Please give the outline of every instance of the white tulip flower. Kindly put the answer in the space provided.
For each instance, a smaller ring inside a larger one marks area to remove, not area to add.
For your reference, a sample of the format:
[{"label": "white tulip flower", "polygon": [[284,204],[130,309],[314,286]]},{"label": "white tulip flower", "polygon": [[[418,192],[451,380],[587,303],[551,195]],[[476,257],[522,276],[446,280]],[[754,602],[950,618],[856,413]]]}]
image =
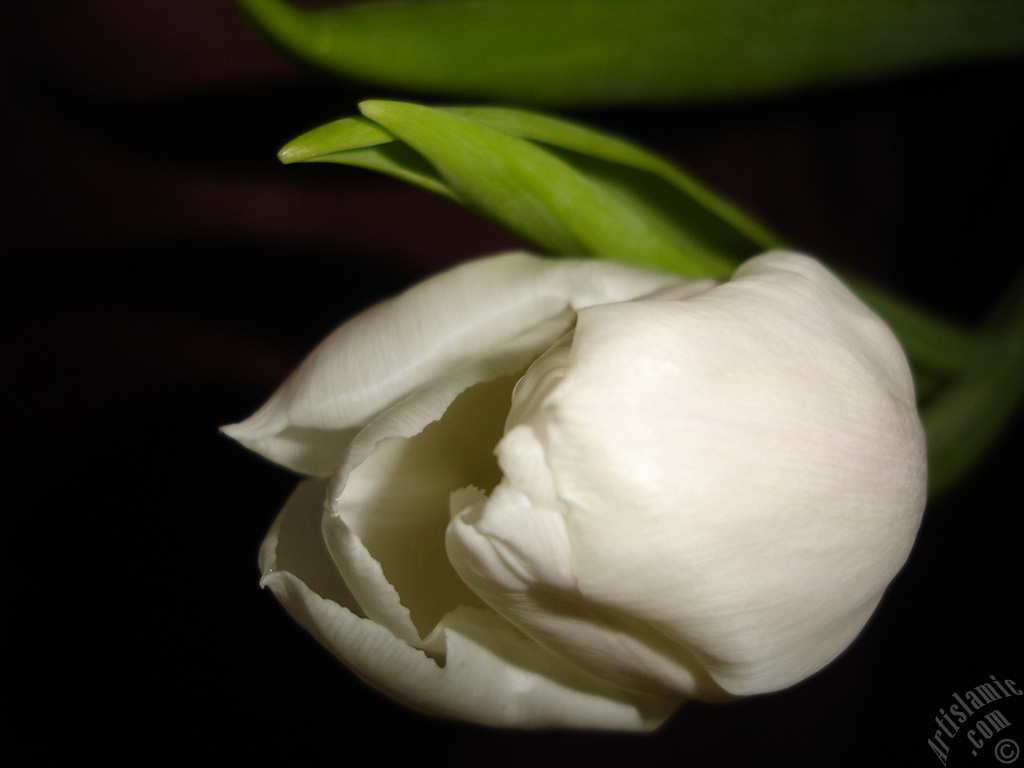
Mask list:
[{"label": "white tulip flower", "polygon": [[751,258],[728,282],[692,281],[609,262],[502,255],[467,263],[436,276],[344,324],[322,343],[259,412],[225,432],[268,458],[311,477],[303,481],[275,522],[260,552],[263,581],[297,620],[362,678],[391,697],[426,713],[499,726],[643,730],[657,727],[686,698],[714,700],[778,690],[810,676],[841,653],[861,630],[910,551],[925,506],[925,442],[906,358],[891,331],[832,274],[811,258],[783,251]]}]

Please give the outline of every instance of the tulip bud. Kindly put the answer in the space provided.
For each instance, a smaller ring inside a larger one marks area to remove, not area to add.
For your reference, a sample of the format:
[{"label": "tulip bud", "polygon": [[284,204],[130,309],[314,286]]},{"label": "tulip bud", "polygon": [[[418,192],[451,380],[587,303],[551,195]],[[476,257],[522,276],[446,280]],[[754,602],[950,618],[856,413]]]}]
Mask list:
[{"label": "tulip bud", "polygon": [[728,283],[696,282],[607,262],[541,259],[515,254],[466,263],[346,323],[324,342],[260,412],[227,432],[271,459],[310,474],[274,524],[260,555],[265,582],[294,616],[362,678],[408,705],[429,713],[495,725],[646,729],[658,726],[684,698],[720,699],[777,690],[804,679],[840,654],[861,630],[911,549],[925,500],[924,439],[906,359],[890,330],[825,268],[805,256],[775,251],[746,262]]}]

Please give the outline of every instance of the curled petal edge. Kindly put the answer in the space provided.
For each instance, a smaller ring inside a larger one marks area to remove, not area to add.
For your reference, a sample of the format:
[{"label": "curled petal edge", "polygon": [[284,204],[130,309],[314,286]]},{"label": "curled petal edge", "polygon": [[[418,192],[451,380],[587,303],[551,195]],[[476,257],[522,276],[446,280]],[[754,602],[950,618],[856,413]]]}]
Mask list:
[{"label": "curled petal edge", "polygon": [[327,337],[258,411],[242,422],[222,428],[224,432],[264,457],[301,473],[324,476],[333,472],[352,441],[370,421],[422,387],[444,379],[474,361],[492,356],[532,329],[586,306],[629,299],[685,283],[679,276],[641,270],[608,261],[543,258],[519,251],[469,261],[436,275],[348,321]]},{"label": "curled petal edge", "polygon": [[657,728],[681,702],[677,699],[634,696],[588,675],[526,637],[493,611],[462,607],[447,614],[419,648],[397,637],[388,628],[358,614],[358,606],[349,607],[315,593],[298,574],[280,568],[277,556],[283,527],[319,525],[320,509],[309,507],[311,484],[322,487],[322,480],[306,480],[295,495],[304,494],[306,502],[289,501],[270,530],[261,548],[262,585],[268,587],[292,617],[361,679],[392,698],[422,713],[497,727],[536,728],[560,727],[643,732]]}]

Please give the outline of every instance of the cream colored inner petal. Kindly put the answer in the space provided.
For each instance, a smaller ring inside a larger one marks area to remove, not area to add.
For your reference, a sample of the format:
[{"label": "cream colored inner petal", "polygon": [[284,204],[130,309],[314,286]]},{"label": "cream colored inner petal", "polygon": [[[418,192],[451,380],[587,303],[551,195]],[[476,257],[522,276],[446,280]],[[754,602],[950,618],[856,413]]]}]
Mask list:
[{"label": "cream colored inner petal", "polygon": [[458,396],[441,419],[427,426],[421,433],[411,438],[391,437],[380,441],[367,459],[352,471],[336,510],[381,566],[386,578],[397,591],[421,637],[425,637],[444,615],[460,605],[484,606],[482,602],[459,578],[446,556],[445,539],[452,493],[471,484],[488,493],[502,478],[493,449],[501,438],[516,376],[475,385]]},{"label": "cream colored inner petal", "polygon": [[301,466],[304,472],[318,476],[327,476],[336,469],[353,439],[359,434],[361,427],[354,427],[347,429],[339,429],[293,426],[288,426],[276,436],[275,442],[278,453],[287,466]]},{"label": "cream colored inner petal", "polygon": [[267,567],[270,572],[282,571],[292,573],[317,594],[350,610],[359,616],[363,615],[356,600],[340,577],[336,566],[327,548],[322,531],[322,520],[328,480],[321,478],[308,478],[298,485],[275,522],[272,532],[276,542],[272,553],[273,563]]}]

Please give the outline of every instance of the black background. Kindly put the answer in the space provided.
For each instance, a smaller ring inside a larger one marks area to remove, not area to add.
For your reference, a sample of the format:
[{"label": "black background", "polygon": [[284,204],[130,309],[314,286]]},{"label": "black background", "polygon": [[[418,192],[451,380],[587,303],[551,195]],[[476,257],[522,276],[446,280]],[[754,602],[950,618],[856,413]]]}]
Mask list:
[{"label": "black background", "polygon": [[[518,244],[511,236],[427,193],[352,168],[277,165],[277,147],[306,129],[353,112],[359,99],[396,94],[325,79],[287,63],[247,29],[226,0],[139,4],[130,0],[39,0],[5,11],[0,49],[3,306],[6,683],[17,747],[29,755],[139,762],[209,756],[307,763],[442,761],[449,765],[938,765],[927,745],[939,708],[992,674],[1024,684],[1018,625],[1021,602],[1019,417],[986,462],[956,492],[930,506],[915,551],[866,630],[848,652],[820,674],[790,690],[726,706],[688,704],[654,736],[505,732],[432,720],[397,707],[365,687],[316,645],[257,584],[256,549],[295,478],[241,449],[216,431],[254,410],[305,352],[344,318],[444,265]],[[1020,60],[950,67],[868,84],[720,107],[596,110],[570,114],[657,148],[743,204],[812,253],[888,284],[940,312],[968,322],[978,319],[1021,265],[1022,172],[1020,98],[1024,69]],[[1024,699],[1000,704],[1013,726],[1002,734],[1024,743]],[[989,749],[974,758],[961,733],[949,765],[994,765]]]}]

